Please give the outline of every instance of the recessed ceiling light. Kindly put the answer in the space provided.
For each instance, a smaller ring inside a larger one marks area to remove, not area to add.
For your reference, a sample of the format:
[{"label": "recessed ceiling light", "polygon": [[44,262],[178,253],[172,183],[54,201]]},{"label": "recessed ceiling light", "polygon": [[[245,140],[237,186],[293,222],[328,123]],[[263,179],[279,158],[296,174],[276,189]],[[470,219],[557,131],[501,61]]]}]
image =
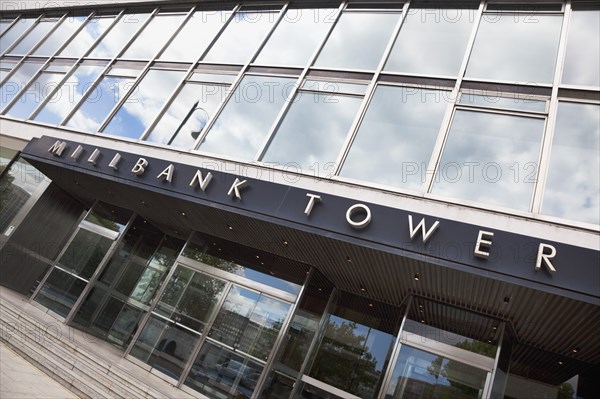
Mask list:
[{"label": "recessed ceiling light", "polygon": [[256,255],[256,259],[259,259],[261,257],[258,255]]},{"label": "recessed ceiling light", "polygon": [[419,275],[421,274],[417,273],[414,275],[414,280],[417,281],[419,281],[421,276]]},{"label": "recessed ceiling light", "polygon": [[363,293],[364,291],[365,293],[366,289],[365,287],[361,287],[360,289]]},{"label": "recessed ceiling light", "polygon": [[231,225],[227,225],[229,230],[233,230],[233,227]]},{"label": "recessed ceiling light", "polygon": [[373,303],[369,303],[368,307],[369,305],[369,307],[373,307]]},{"label": "recessed ceiling light", "polygon": [[186,215],[186,213],[185,212],[181,212],[181,215],[185,217]]},{"label": "recessed ceiling light", "polygon": [[558,362],[559,365],[563,365],[564,364],[563,361],[558,361]]},{"label": "recessed ceiling light", "polygon": [[580,350],[580,348],[576,347],[571,350],[573,353],[578,353]]},{"label": "recessed ceiling light", "polygon": [[288,241],[285,240],[284,239],[283,244],[287,246],[288,245]]},{"label": "recessed ceiling light", "polygon": [[509,297],[505,297],[503,301],[504,301],[505,304],[509,304],[510,300],[510,299]]},{"label": "recessed ceiling light", "polygon": [[346,259],[347,262],[351,263],[352,261],[350,257],[348,256]]},{"label": "recessed ceiling light", "polygon": [[423,319],[421,319],[421,323],[425,323],[425,320]]}]

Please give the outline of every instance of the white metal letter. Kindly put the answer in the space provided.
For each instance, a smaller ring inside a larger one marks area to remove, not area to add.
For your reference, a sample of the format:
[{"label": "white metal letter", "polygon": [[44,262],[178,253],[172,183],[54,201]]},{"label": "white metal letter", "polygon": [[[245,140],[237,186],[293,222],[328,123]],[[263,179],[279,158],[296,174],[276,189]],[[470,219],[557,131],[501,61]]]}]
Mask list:
[{"label": "white metal letter", "polygon": [[195,188],[196,185],[200,185],[199,186],[202,191],[206,191],[205,190],[212,179],[213,177],[212,173],[210,171],[203,179],[202,172],[198,169],[194,177],[190,183],[189,186]]},{"label": "white metal letter", "polygon": [[[538,251],[538,255],[537,257],[535,270],[538,271],[541,267],[542,261],[550,273],[556,272],[556,270],[550,261],[550,259],[554,258],[557,252],[555,247],[551,245],[547,244],[540,243]],[[549,253],[546,253],[546,250],[549,250]]]},{"label": "white metal letter", "polygon": [[80,145],[78,145],[78,146],[73,152],[71,155],[71,159],[72,157],[76,162],[80,156],[81,155],[83,151],[83,147]]},{"label": "white metal letter", "polygon": [[415,228],[413,225],[412,215],[408,215],[409,227],[409,231],[411,240],[413,240],[419,229],[422,233],[423,240],[424,244],[431,236],[439,226],[439,221],[435,221],[435,222],[428,231],[426,229],[424,217]]},{"label": "white metal letter", "polygon": [[94,165],[96,165],[97,160],[100,154],[100,151],[97,149],[95,149],[88,159],[88,163],[89,162]]},{"label": "white metal letter", "polygon": [[321,197],[318,195],[307,193],[306,196],[310,198],[308,203],[304,211],[304,212],[308,217],[312,211],[313,207],[316,202],[321,202]]},{"label": "white metal letter", "polygon": [[[346,215],[347,222],[355,229],[362,229],[369,225],[371,221],[371,211],[366,205],[362,204],[355,204],[348,209]],[[364,219],[358,222],[352,221],[352,216],[356,213],[362,211],[366,213]]]},{"label": "white metal letter", "polygon": [[171,164],[161,172],[156,178],[161,179],[171,183],[174,171],[174,166],[175,165]]},{"label": "white metal letter", "polygon": [[142,175],[145,171],[145,169],[148,165],[148,161],[147,160],[143,158],[139,158],[138,160],[132,169],[131,172],[138,176]]},{"label": "white metal letter", "polygon": [[63,141],[58,140],[48,149],[48,153],[49,152],[56,156],[61,157],[63,152],[67,146],[67,143]]},{"label": "white metal letter", "polygon": [[118,170],[118,163],[119,163],[121,159],[121,155],[118,153],[117,152],[111,161],[108,166],[114,169],[114,170]]},{"label": "white metal letter", "polygon": [[477,239],[474,251],[474,255],[481,258],[485,259],[489,258],[489,250],[492,244],[491,240],[495,233],[481,230],[480,229]]},{"label": "white metal letter", "polygon": [[240,181],[239,178],[236,178],[227,194],[230,198],[234,196],[240,200],[241,200],[241,195],[239,189],[244,188],[247,184],[247,180]]}]

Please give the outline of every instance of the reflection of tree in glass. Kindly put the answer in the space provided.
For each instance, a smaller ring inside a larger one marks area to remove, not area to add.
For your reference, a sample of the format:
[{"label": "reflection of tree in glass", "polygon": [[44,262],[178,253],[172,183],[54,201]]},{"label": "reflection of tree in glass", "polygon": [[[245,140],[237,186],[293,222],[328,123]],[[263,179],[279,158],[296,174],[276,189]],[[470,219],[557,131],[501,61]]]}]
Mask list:
[{"label": "reflection of tree in glass", "polygon": [[[13,183],[14,177],[10,173],[6,173],[0,181],[0,209],[4,210],[6,205],[8,201],[13,188],[12,181]],[[4,172],[6,165],[0,165],[0,174]]]},{"label": "reflection of tree in glass", "polygon": [[90,222],[104,227],[113,231],[119,231],[119,228],[117,223],[109,219],[103,217],[99,215],[94,212],[93,212],[88,215],[89,216],[85,219]]},{"label": "reflection of tree in glass", "polygon": [[571,384],[569,383],[564,383],[560,385],[559,384],[557,399],[572,399],[574,396],[575,392]]},{"label": "reflection of tree in glass", "polygon": [[239,274],[238,272],[242,271],[243,267],[237,264],[232,261],[228,261],[218,257],[209,254],[205,252],[205,250],[199,248],[195,248],[188,246],[185,251],[184,256],[203,263],[228,272],[235,274]]}]

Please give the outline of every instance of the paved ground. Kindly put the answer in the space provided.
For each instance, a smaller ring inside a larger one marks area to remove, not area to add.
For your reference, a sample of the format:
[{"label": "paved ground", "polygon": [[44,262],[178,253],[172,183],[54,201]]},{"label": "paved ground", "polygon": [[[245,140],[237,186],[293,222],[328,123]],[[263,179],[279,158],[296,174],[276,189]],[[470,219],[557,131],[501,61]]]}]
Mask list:
[{"label": "paved ground", "polygon": [[0,399],[77,399],[78,397],[38,369],[19,355],[0,342]]}]

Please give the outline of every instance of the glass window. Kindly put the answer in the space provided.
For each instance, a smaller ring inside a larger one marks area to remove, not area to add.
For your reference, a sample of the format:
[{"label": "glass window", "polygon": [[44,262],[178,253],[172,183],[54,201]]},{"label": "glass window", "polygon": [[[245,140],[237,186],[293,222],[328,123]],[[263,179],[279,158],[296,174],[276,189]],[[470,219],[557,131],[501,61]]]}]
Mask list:
[{"label": "glass window", "polygon": [[141,135],[155,118],[185,73],[184,71],[150,70],[142,79],[139,84],[123,104],[103,131],[103,133],[111,134],[133,138],[139,138]]},{"label": "glass window", "polygon": [[271,65],[304,66],[308,63],[309,58],[320,44],[336,19],[337,9],[289,9],[254,62],[258,64]]},{"label": "glass window", "polygon": [[214,45],[205,57],[204,61],[210,62],[240,64],[245,64],[255,52],[272,26],[276,21],[279,11],[266,9],[264,10],[242,9],[236,13]]},{"label": "glass window", "polygon": [[64,74],[56,73],[42,72],[21,94],[19,99],[14,103],[8,111],[7,114],[16,118],[24,119],[28,119],[31,114],[58,85],[60,81],[64,78]]},{"label": "glass window", "polygon": [[197,11],[192,16],[178,33],[159,58],[169,60],[193,62],[197,60],[210,44],[223,25],[227,20],[231,13],[226,11]]},{"label": "glass window", "polygon": [[199,149],[208,152],[249,159],[253,159],[266,135],[287,98],[288,94],[296,80],[291,78],[248,75],[244,77],[229,100],[224,109],[215,122]]},{"label": "glass window", "polygon": [[21,18],[6,32],[0,37],[0,53],[5,53],[15,41],[24,32],[34,23],[35,19],[31,18]]},{"label": "glass window", "polygon": [[141,33],[135,38],[133,42],[121,57],[123,58],[146,59],[152,59],[155,55],[164,45],[170,38],[173,33],[183,20],[183,16],[165,15],[158,15],[153,18],[148,25],[146,25]]},{"label": "glass window", "polygon": [[293,165],[299,168],[299,172],[316,175],[318,177],[330,177],[335,171],[335,162],[362,101],[362,97],[354,97],[303,91],[299,92],[276,132],[262,160],[280,165]]},{"label": "glass window", "polygon": [[119,20],[102,39],[88,56],[94,58],[105,58],[110,59],[114,58],[137,31],[150,15],[147,14],[127,14],[122,16]]},{"label": "glass window", "polygon": [[542,208],[542,213],[574,220],[596,224],[600,224],[600,173],[600,156],[598,150],[600,146],[600,106],[593,104],[583,104],[560,102],[558,108],[557,118],[550,156],[550,161]]},{"label": "glass window", "polygon": [[341,176],[398,187],[420,190],[424,181],[428,165],[450,97],[450,92],[378,85],[341,170]]},{"label": "glass window", "polygon": [[375,70],[378,65],[395,26],[400,16],[397,12],[390,13],[344,12],[337,23],[315,62],[315,67],[369,70]]},{"label": "glass window", "polygon": [[11,19],[3,19],[1,20],[0,21],[0,34],[4,33],[11,24],[14,21]]},{"label": "glass window", "polygon": [[538,160],[541,140],[545,123],[544,119],[461,110],[456,110],[454,117],[436,174],[432,192],[449,197],[508,207],[524,211],[529,211],[534,184],[537,179]]},{"label": "glass window", "polygon": [[556,61],[562,21],[562,16],[554,15],[533,15],[529,13],[521,14],[483,14],[466,71],[466,77],[497,80],[513,82],[538,83],[552,83]]},{"label": "glass window", "polygon": [[509,97],[500,97],[499,94],[492,91],[483,95],[468,93],[461,93],[459,101],[460,104],[474,105],[479,107],[492,108],[536,112],[544,113],[546,110],[546,100],[537,100],[526,98],[527,97],[522,98],[516,95]]},{"label": "glass window", "polygon": [[476,10],[470,9],[413,9],[408,13],[387,61],[384,69],[388,71],[427,75],[438,75],[457,76],[464,56],[475,18]]},{"label": "glass window", "polygon": [[53,55],[60,46],[68,40],[71,36],[81,25],[85,21],[86,17],[67,17],[43,42],[40,46],[31,53],[32,55],[47,56]]},{"label": "glass window", "polygon": [[105,76],[91,91],[90,89],[84,102],[80,104],[79,108],[66,124],[67,126],[84,131],[91,132],[97,132],[102,123],[116,104],[125,96],[132,87],[135,79],[131,78]]},{"label": "glass window", "polygon": [[203,130],[209,118],[214,112],[225,97],[228,86],[213,84],[200,84],[190,82],[186,83],[152,130],[146,140],[152,142],[190,148]]},{"label": "glass window", "polygon": [[46,36],[49,31],[53,28],[57,20],[55,19],[44,19],[39,21],[27,35],[19,41],[19,43],[12,49],[10,51],[11,54],[27,54],[40,40]]},{"label": "glass window", "polygon": [[20,65],[13,73],[8,80],[3,83],[0,87],[0,110],[4,108],[27,83],[42,66],[42,63],[26,62]]},{"label": "glass window", "polygon": [[581,11],[575,10],[572,14],[569,26],[565,63],[563,70],[562,83],[567,84],[600,87],[600,10],[595,10]]},{"label": "glass window", "polygon": [[89,90],[104,68],[103,66],[85,65],[81,65],[75,71],[61,86],[34,118],[34,120],[41,122],[58,125],[68,114],[72,109],[83,97],[85,93]]},{"label": "glass window", "polygon": [[114,22],[115,16],[103,16],[101,17],[95,17],[89,20],[84,26],[64,49],[59,52],[58,56],[78,58],[82,56],[91,48],[94,43],[110,26]]}]

